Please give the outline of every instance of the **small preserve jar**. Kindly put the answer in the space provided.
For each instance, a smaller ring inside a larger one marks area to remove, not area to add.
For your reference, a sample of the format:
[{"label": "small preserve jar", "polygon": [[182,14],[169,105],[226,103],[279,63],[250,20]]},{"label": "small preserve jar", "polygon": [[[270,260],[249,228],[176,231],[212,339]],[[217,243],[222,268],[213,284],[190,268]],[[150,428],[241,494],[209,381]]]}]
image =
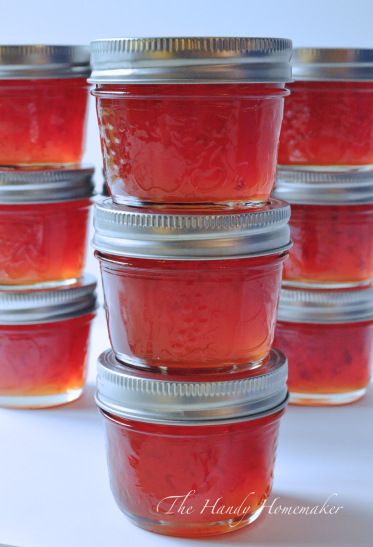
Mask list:
[{"label": "small preserve jar", "polygon": [[100,263],[110,340],[116,356],[120,361],[139,367],[160,368],[169,371],[212,370],[235,367],[257,366],[270,351],[274,333],[283,262],[288,253],[290,237],[288,222],[290,207],[283,202],[272,200],[267,206],[250,212],[216,215],[209,213],[182,215],[168,213],[139,212],[135,209],[118,207],[108,199],[95,206],[95,227],[94,246]]},{"label": "small preserve jar", "polygon": [[373,288],[332,291],[285,289],[281,291],[279,318],[276,330],[275,345],[286,353],[289,363],[289,376],[288,383],[291,403],[303,405],[337,405],[350,403],[360,398],[366,393],[370,380],[373,357]]},{"label": "small preserve jar", "polygon": [[79,278],[82,274],[85,256],[89,215],[94,185],[92,179],[94,170],[90,168],[81,168],[60,170],[18,169],[10,169],[0,168],[0,285],[24,285],[35,284],[39,285],[69,283]]},{"label": "small preserve jar", "polygon": [[301,48],[294,51],[293,62],[293,76],[295,81],[288,85],[291,93],[286,102],[279,149],[279,165],[301,165],[309,167],[325,166],[354,166],[373,165],[373,49],[355,49]]},{"label": "small preserve jar", "polygon": [[106,176],[112,197],[115,202],[130,205],[152,204],[195,205],[254,205],[266,202],[273,187],[277,157],[277,149],[282,118],[284,98],[287,93],[284,83],[291,78],[290,58],[292,50],[290,40],[267,38],[248,38],[180,37],[176,38],[131,38],[99,40],[92,43],[92,76],[89,81],[95,85],[93,92],[96,98],[98,119]]},{"label": "small preserve jar", "polygon": [[0,53],[0,165],[4,166],[37,164],[42,165],[73,164],[81,161],[83,153],[88,96],[88,86],[86,80],[90,73],[90,59],[89,48],[85,46],[20,45],[1,45]]},{"label": "small preserve jar", "polygon": [[233,531],[251,523],[260,515],[270,494],[275,460],[279,424],[287,399],[286,377],[287,365],[285,356],[273,349],[265,365],[255,371],[221,373],[207,376],[169,376],[141,371],[119,364],[110,350],[102,354],[98,364],[98,388],[96,401],[105,419],[110,481],[112,492],[119,507],[133,523],[152,532],[185,537],[202,537]]},{"label": "small preserve jar", "polygon": [[278,171],[277,183],[274,195],[291,203],[291,218],[290,223],[293,245],[284,268],[283,285],[300,287],[341,288],[354,287],[370,284],[373,278],[373,170],[359,171],[311,171],[281,167]]},{"label": "small preserve jar", "polygon": [[87,276],[75,284],[54,289],[0,290],[0,406],[24,408],[35,408],[48,407],[67,403],[76,399],[81,395],[85,381],[90,326],[95,312],[95,292],[96,282],[91,276]]}]

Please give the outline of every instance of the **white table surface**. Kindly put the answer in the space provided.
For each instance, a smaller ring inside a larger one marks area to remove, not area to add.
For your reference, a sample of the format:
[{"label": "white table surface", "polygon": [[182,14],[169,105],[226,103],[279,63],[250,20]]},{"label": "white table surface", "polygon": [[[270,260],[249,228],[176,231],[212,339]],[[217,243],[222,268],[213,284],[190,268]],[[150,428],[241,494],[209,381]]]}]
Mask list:
[{"label": "white table surface", "polygon": [[373,390],[358,404],[337,408],[311,408],[289,407],[282,424],[272,499],[279,496],[281,505],[294,506],[321,505],[332,493],[337,493],[336,504],[345,506],[336,516],[289,516],[264,514],[254,525],[231,534],[207,540],[183,540],[165,537],[140,530],[129,523],[116,506],[109,489],[106,467],[103,424],[93,402],[95,365],[96,356],[108,346],[104,316],[101,310],[93,328],[89,382],[84,395],[79,401],[56,409],[29,411],[0,410],[0,543],[18,547],[158,547],[213,544],[231,546],[235,545],[304,547],[317,546],[356,547],[373,545],[373,453],[372,432],[373,410]]}]

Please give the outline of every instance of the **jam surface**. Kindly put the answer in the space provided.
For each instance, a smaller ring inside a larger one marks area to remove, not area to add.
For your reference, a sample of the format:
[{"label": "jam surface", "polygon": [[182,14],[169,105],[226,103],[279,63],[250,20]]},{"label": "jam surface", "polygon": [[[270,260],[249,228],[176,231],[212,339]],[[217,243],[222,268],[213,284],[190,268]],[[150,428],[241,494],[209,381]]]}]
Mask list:
[{"label": "jam surface", "polygon": [[[245,525],[255,512],[259,510],[269,496],[271,489],[276,450],[280,412],[270,416],[237,423],[201,426],[189,426],[148,424],[128,421],[104,413],[108,440],[108,464],[112,491],[120,509],[140,526],[156,532],[187,537],[198,537],[233,531]],[[183,504],[182,498],[190,493]]]},{"label": "jam surface", "polygon": [[283,86],[272,84],[210,85],[105,85],[97,86],[97,110],[106,176],[114,200],[180,204],[199,203],[265,202],[273,188],[277,157],[277,149],[283,110],[283,98],[286,93]]},{"label": "jam surface", "polygon": [[288,383],[290,394],[294,393],[316,395],[328,395],[349,393],[366,388],[369,384],[373,359],[373,322],[328,324],[316,324],[294,323],[278,321],[275,339],[275,345],[287,355],[289,367],[289,374]]},{"label": "jam surface", "polygon": [[279,149],[279,164],[286,165],[290,164],[299,165],[373,165],[373,82],[299,82],[288,84],[291,94],[286,100]]},{"label": "jam surface", "polygon": [[83,152],[86,115],[87,111],[88,87],[84,78],[64,79],[1,80],[0,89],[0,165],[8,166],[13,165],[40,164],[73,164],[81,161]]},{"label": "jam surface", "polygon": [[0,205],[0,285],[31,284],[80,278],[84,266],[90,199],[44,204]]},{"label": "jam surface", "polygon": [[290,282],[332,285],[340,284],[350,286],[369,283],[373,276],[373,205],[345,206],[339,206],[292,205],[290,224],[293,246],[290,250],[288,259],[284,265],[284,280]]},{"label": "jam surface", "polygon": [[96,253],[100,260],[109,334],[113,349],[118,359],[140,367],[162,367],[179,372],[194,369],[216,369],[257,364],[269,353],[274,334],[283,261],[286,254],[263,257],[231,260],[192,261],[152,260],[117,258]]},{"label": "jam surface", "polygon": [[20,325],[0,325],[0,398],[25,397],[25,402],[23,406],[27,406],[27,397],[37,397],[54,396],[82,389],[85,380],[90,324],[94,314],[90,314],[66,320],[40,324]]}]

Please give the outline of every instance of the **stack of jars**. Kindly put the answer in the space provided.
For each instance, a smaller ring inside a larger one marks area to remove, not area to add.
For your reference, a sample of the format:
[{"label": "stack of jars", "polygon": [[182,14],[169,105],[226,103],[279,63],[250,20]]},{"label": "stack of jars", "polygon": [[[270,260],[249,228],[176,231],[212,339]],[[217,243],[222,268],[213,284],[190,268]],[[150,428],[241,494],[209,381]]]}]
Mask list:
[{"label": "stack of jars", "polygon": [[93,169],[81,166],[88,91],[86,79],[90,72],[89,48],[73,46],[0,46],[0,406],[35,408],[65,403],[75,399],[81,394],[85,378],[89,330],[95,307],[95,279],[83,275],[87,228],[93,185]]},{"label": "stack of jars", "polygon": [[373,275],[373,50],[343,49],[299,49],[295,51],[293,73],[295,80],[290,86],[291,92],[286,104],[279,153],[279,163],[276,196],[289,201],[292,207],[291,232],[294,245],[284,269],[284,279],[275,344],[286,352],[289,360],[289,382],[290,400],[295,403],[332,405],[352,402],[364,395],[370,380],[370,372],[373,356],[373,290],[371,286]]},{"label": "stack of jars", "polygon": [[98,40],[92,44],[92,55],[94,87],[106,178],[111,197],[96,205],[94,245],[101,269],[109,334],[112,348],[99,357],[97,403],[105,418],[111,486],[119,507],[138,526],[164,534],[184,536],[206,536],[234,530],[253,521],[261,512],[270,493],[279,421],[287,399],[287,362],[282,353],[272,348],[283,264],[290,246],[289,205],[270,196],[274,181],[286,83],[290,77],[291,41],[282,39],[258,38],[155,38]]}]

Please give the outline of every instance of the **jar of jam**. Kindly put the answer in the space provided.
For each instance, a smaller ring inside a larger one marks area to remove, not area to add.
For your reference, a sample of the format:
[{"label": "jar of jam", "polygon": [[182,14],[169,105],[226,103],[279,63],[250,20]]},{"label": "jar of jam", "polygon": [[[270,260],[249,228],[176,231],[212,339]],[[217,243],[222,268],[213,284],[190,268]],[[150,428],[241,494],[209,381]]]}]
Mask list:
[{"label": "jar of jam", "polygon": [[82,161],[88,98],[88,88],[86,80],[90,73],[90,59],[89,48],[84,46],[20,45],[1,45],[0,50],[0,166],[39,164],[40,165],[73,164]]},{"label": "jar of jam", "polygon": [[269,38],[180,37],[176,38],[131,38],[99,40],[92,43],[92,76],[89,81],[95,85],[93,92],[96,98],[97,111],[106,176],[112,197],[115,202],[129,205],[205,205],[236,206],[262,204],[267,201],[274,183],[278,143],[283,111],[284,98],[287,94],[284,83],[291,78],[290,58],[292,50],[290,40]]},{"label": "jar of jam", "polygon": [[74,281],[81,276],[84,265],[89,215],[94,185],[92,179],[94,170],[90,168],[81,168],[60,170],[28,169],[12,169],[0,168],[0,285],[23,285],[36,284],[40,286],[47,284],[59,284]]},{"label": "jar of jam", "polygon": [[22,408],[35,408],[48,407],[67,403],[76,399],[81,395],[85,381],[89,336],[90,327],[95,311],[95,292],[96,282],[90,275],[73,284],[51,289],[33,289],[29,288],[0,290],[0,406]]},{"label": "jar of jam", "polygon": [[350,403],[360,398],[366,393],[370,380],[373,357],[373,288],[333,291],[285,289],[281,291],[279,318],[276,329],[275,344],[286,353],[289,363],[289,380],[290,402],[301,405],[337,405]]},{"label": "jar of jam", "polygon": [[293,76],[295,81],[288,85],[291,93],[286,102],[279,149],[279,164],[301,166],[309,168],[320,166],[324,169],[328,166],[356,166],[373,165],[373,49],[355,49],[302,48],[294,50],[293,63]]},{"label": "jar of jam", "polygon": [[288,221],[291,208],[286,204],[274,199],[264,208],[232,214],[212,214],[206,211],[187,215],[140,210],[115,205],[108,199],[95,206],[95,227],[94,246],[100,263],[110,340],[116,356],[120,361],[139,367],[155,368],[170,372],[208,371],[236,367],[251,367],[259,365],[270,351],[274,333],[283,262],[288,253],[290,239]]},{"label": "jar of jam", "polygon": [[341,288],[368,285],[373,278],[373,170],[358,171],[354,170],[308,171],[301,168],[289,168],[281,167],[278,171],[277,183],[274,195],[291,203],[292,213],[290,223],[292,240],[294,244],[284,268],[284,285],[300,287]]},{"label": "jar of jam", "polygon": [[98,364],[97,403],[105,419],[110,481],[112,492],[119,507],[133,523],[152,532],[183,537],[202,537],[234,531],[253,522],[261,513],[270,494],[277,442],[279,424],[287,399],[286,377],[287,365],[285,357],[276,350],[272,350],[270,356],[260,369],[243,372],[234,371],[209,375],[166,376],[137,370],[118,363],[110,350],[102,354]]}]

